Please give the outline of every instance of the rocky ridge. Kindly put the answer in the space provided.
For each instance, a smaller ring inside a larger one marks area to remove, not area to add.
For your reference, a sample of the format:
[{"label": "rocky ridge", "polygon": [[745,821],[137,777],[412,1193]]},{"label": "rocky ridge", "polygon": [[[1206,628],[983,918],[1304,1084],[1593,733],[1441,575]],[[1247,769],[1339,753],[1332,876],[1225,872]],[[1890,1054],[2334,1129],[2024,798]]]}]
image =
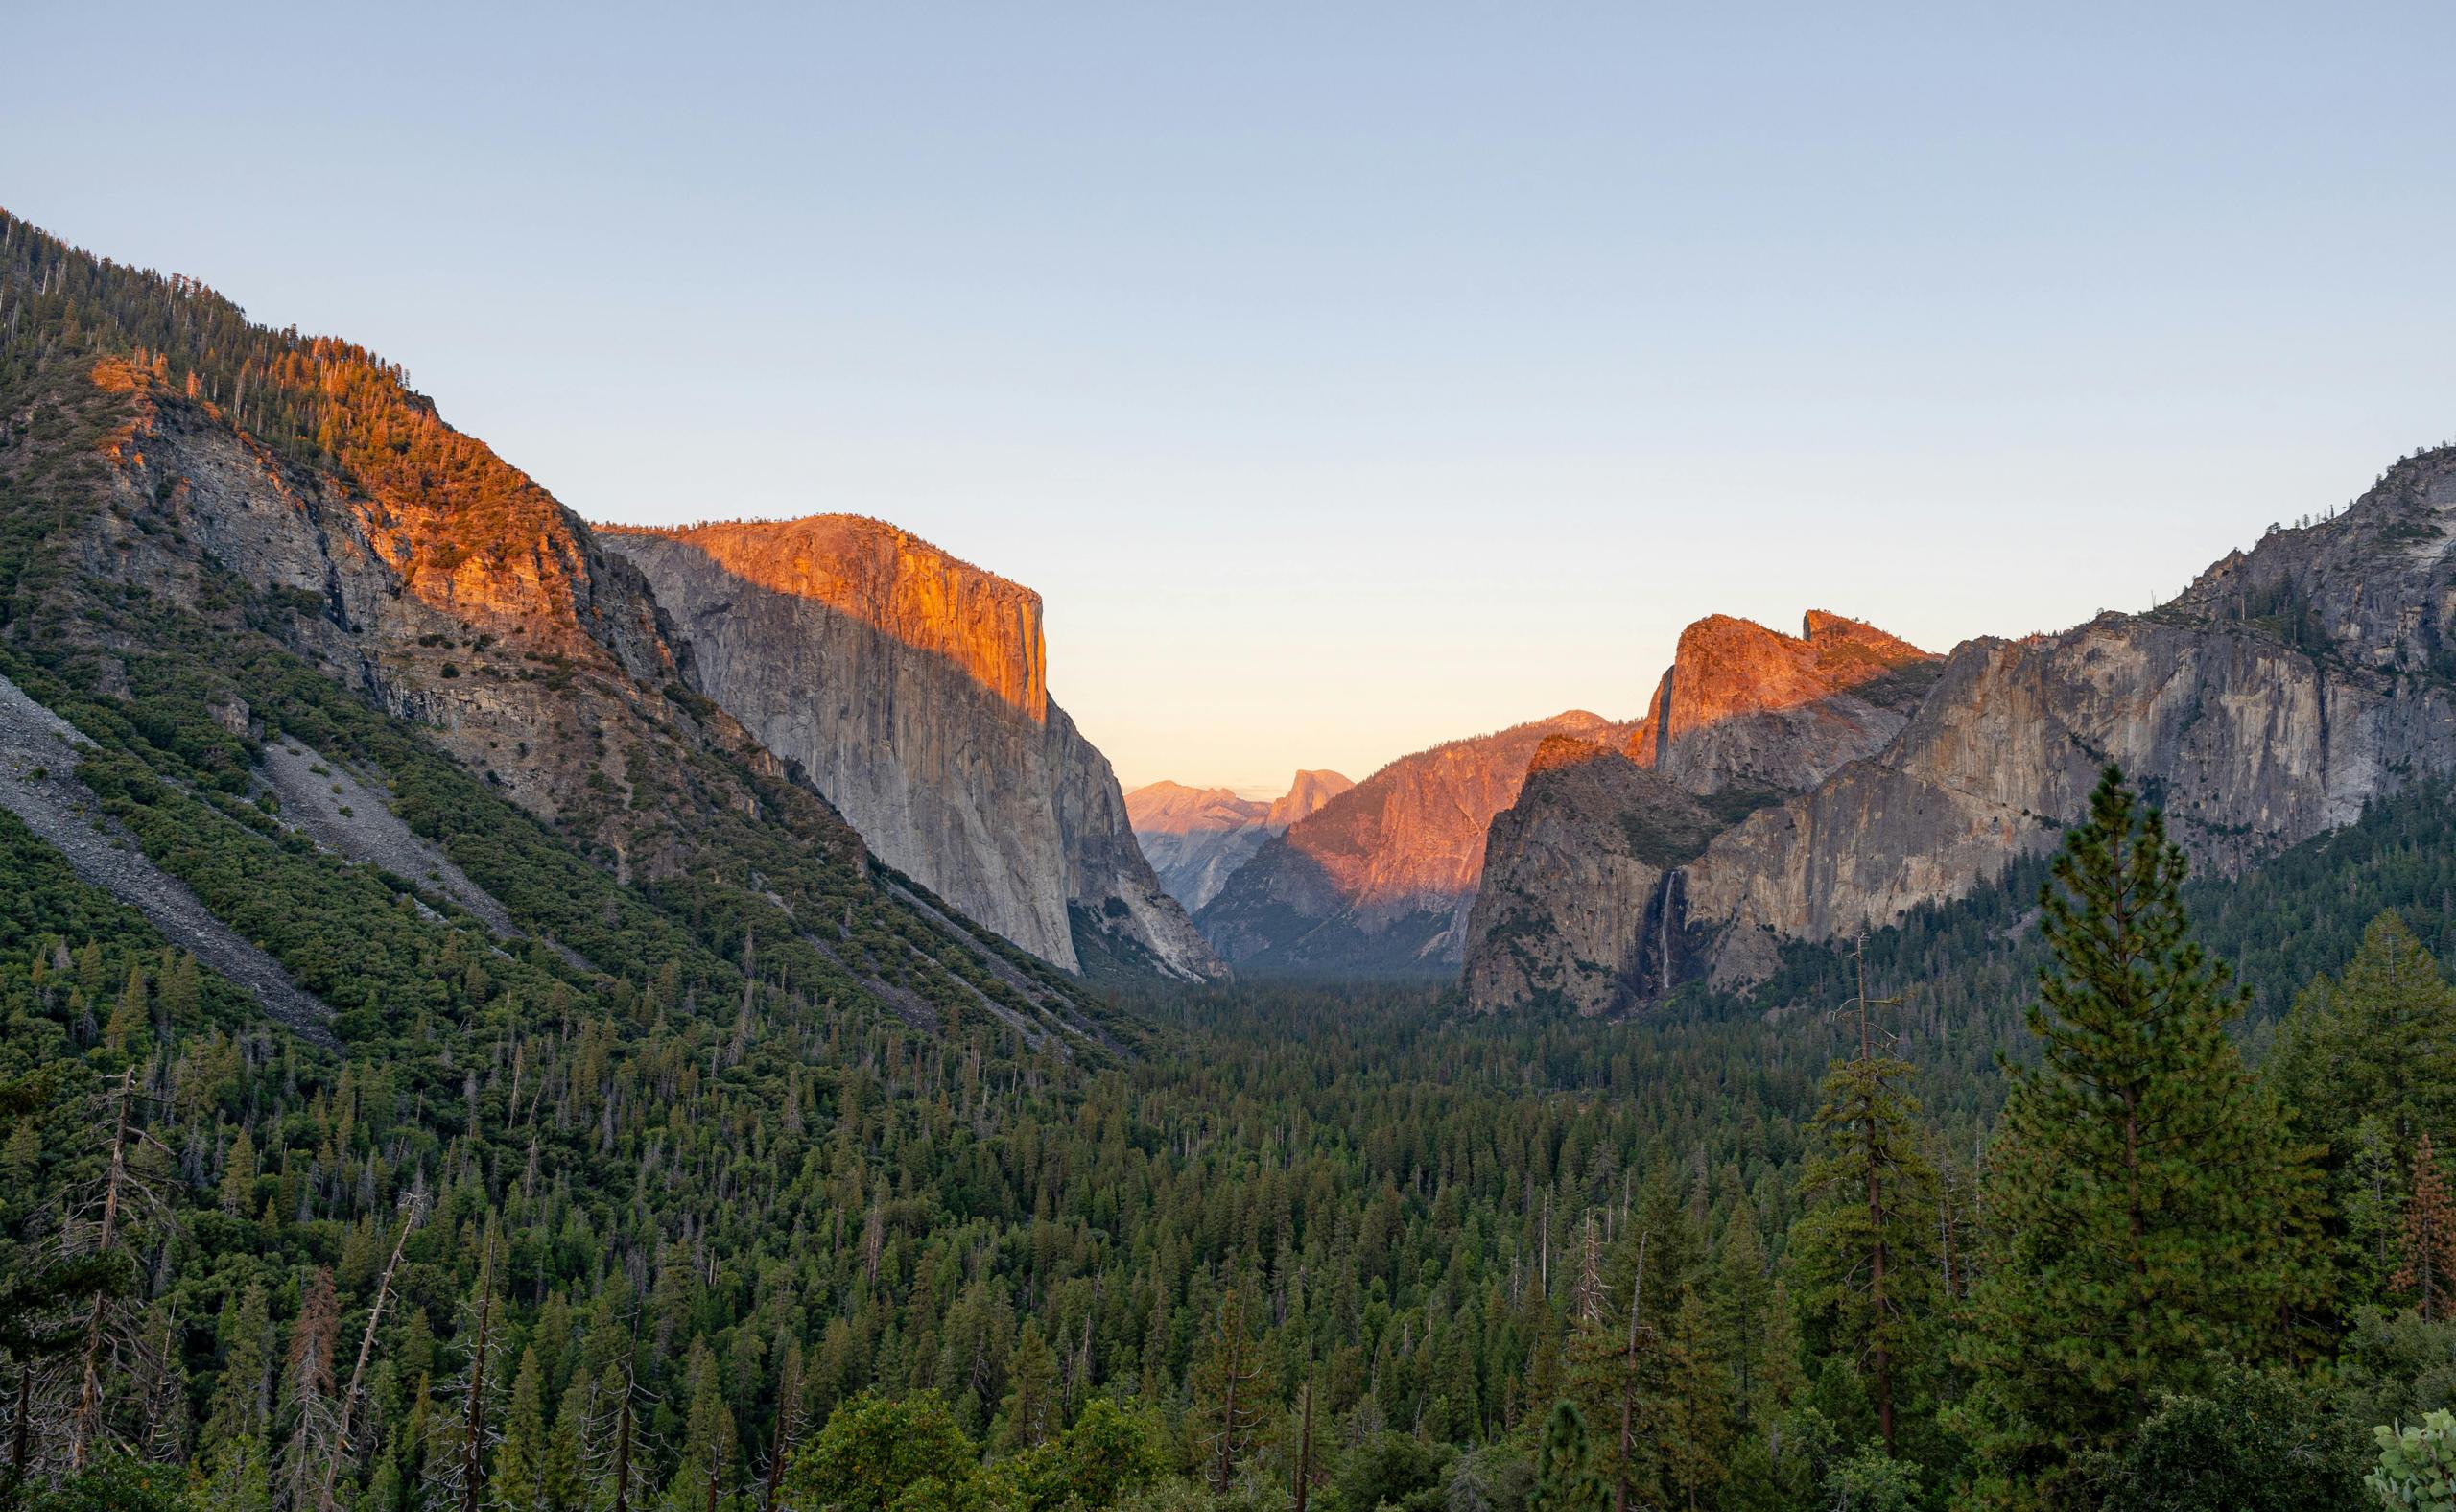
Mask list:
[{"label": "rocky ridge", "polygon": [[[1619,899],[1610,923],[1588,924],[1596,907],[1562,896],[1577,867],[1598,875],[1617,849],[1608,822],[1579,823],[1568,805],[1548,828],[1522,815],[1512,833],[1541,839],[1511,865],[1543,881],[1490,899],[1490,926],[1468,964],[1468,994],[1479,1008],[1509,1008],[1557,996],[1588,1011],[1623,1011],[1697,979],[1739,986],[1765,974],[1781,940],[1826,940],[1893,922],[1914,906],[1955,898],[2023,855],[2051,850],[2109,762],[2150,791],[2197,868],[2229,875],[2359,815],[2367,802],[2456,768],[2456,452],[2442,448],[2403,460],[2349,508],[2227,555],[2175,601],[2148,614],[2108,613],[2058,634],[1966,642],[1943,661],[1896,731],[1795,794],[1745,815],[1688,862],[1658,873],[1646,910]],[[1568,954],[1583,963],[1566,978],[1543,964]],[[1530,949],[1550,929],[1561,942]]]}]

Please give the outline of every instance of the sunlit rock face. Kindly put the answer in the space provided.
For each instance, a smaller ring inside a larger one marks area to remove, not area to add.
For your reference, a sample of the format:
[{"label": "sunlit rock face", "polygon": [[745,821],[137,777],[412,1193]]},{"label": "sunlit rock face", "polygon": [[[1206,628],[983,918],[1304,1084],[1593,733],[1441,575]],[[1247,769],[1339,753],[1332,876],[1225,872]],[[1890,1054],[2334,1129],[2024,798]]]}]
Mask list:
[{"label": "sunlit rock face", "polygon": [[1846,761],[1874,751],[1901,725],[1904,683],[1915,687],[1935,656],[1862,623],[1822,611],[1809,611],[1799,637],[1784,635],[1746,620],[1712,615],[1685,628],[1645,718],[1629,743],[1630,757],[1691,791],[1712,792],[1740,785],[1782,792],[1806,789]]},{"label": "sunlit rock face", "polygon": [[1136,838],[1165,888],[1190,910],[1198,910],[1222,889],[1230,876],[1270,839],[1355,785],[1335,770],[1299,770],[1286,794],[1269,802],[1244,798],[1225,788],[1194,788],[1169,781],[1151,783],[1125,795]]},{"label": "sunlit rock face", "polygon": [[1048,697],[1040,597],[888,525],[858,517],[832,515],[656,532],[601,527],[602,541],[643,572],[690,653],[707,695],[809,776],[884,861],[980,923],[1051,962],[1074,970],[1112,965],[1194,980],[1218,974],[1218,962],[1144,862],[1109,763]]},{"label": "sunlit rock face", "polygon": [[[130,422],[108,450],[120,486],[156,491],[195,551],[246,582],[283,592],[295,615],[280,630],[297,650],[395,713],[428,725],[436,742],[533,814],[563,823],[599,846],[619,875],[659,875],[675,862],[678,830],[630,804],[634,772],[679,768],[693,751],[714,744],[775,767],[730,718],[704,719],[667,694],[690,681],[687,654],[668,638],[645,579],[626,562],[603,551],[587,526],[519,470],[405,399],[400,408],[409,439],[386,463],[348,478],[287,461],[234,425],[218,407],[164,392],[107,364],[95,381],[128,394]],[[162,563],[152,585],[172,598],[191,592],[186,563]]]},{"label": "sunlit rock face", "polygon": [[1515,801],[1532,755],[1547,735],[1566,734],[1618,744],[1632,729],[1582,710],[1436,747],[1396,760],[1263,845],[1200,912],[1196,923],[1230,964],[1263,971],[1328,973],[1438,973],[1453,969],[1460,959],[1468,914],[1484,866],[1485,832],[1493,816]]},{"label": "sunlit rock face", "polygon": [[1687,626],[1644,717],[1617,747],[1553,739],[1537,750],[1522,793],[1492,822],[1483,881],[1466,928],[1465,973],[1469,1004],[1485,1010],[1555,1001],[1587,1014],[1619,1011],[1668,989],[1687,964],[1684,870],[1746,814],[1805,789],[1885,744],[1902,726],[1939,659],[1864,623],[1811,610],[1795,637],[1743,620],[1715,615]]},{"label": "sunlit rock face", "polygon": [[[1889,638],[1847,637],[1888,669],[1806,702],[1734,716],[1719,696],[1698,703],[1721,714],[1702,726],[1684,708],[1683,683],[1714,680],[1677,666],[1629,749],[1731,819],[1691,861],[1663,870],[1644,910],[1627,900],[1646,880],[1628,871],[1621,825],[1678,806],[1615,773],[1578,788],[1531,781],[1518,810],[1495,824],[1487,894],[1468,955],[1469,1000],[1489,1010],[1560,1000],[1593,1012],[1630,1010],[1697,979],[1740,986],[1768,972],[1779,941],[1842,938],[1995,879],[2017,857],[2053,849],[2109,762],[2151,794],[2196,868],[2228,875],[2358,816],[2368,801],[2456,768],[2456,454],[2443,448],[2403,461],[2350,508],[2218,561],[2177,600],[2146,615],[2106,614],[2058,634],[1969,641],[1938,663],[1901,661]],[[1786,687],[1791,674],[1759,650],[1715,655]],[[1762,648],[1761,635],[1717,627],[1701,640]],[[1797,790],[1753,807],[1740,802],[1758,782]],[[1769,717],[1803,738],[1759,744]],[[1802,641],[1813,649],[1821,623],[1811,615]],[[1852,700],[1887,711],[1872,721]]]}]

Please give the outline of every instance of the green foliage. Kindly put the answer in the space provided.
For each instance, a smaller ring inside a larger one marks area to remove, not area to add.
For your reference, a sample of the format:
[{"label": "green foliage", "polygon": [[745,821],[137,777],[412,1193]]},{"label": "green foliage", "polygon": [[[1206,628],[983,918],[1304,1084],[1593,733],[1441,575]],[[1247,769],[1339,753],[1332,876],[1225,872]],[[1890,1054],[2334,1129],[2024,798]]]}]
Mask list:
[{"label": "green foliage", "polygon": [[1384,1505],[1400,1512],[1440,1512],[1454,1453],[1447,1445],[1428,1444],[1408,1435],[1385,1431],[1371,1435],[1345,1454],[1328,1489],[1327,1504],[1334,1512],[1370,1512]]},{"label": "green foliage", "polygon": [[1913,1512],[1921,1503],[1921,1475],[1915,1464],[1888,1457],[1878,1446],[1868,1446],[1853,1457],[1836,1463],[1829,1472],[1822,1485],[1825,1512]]},{"label": "green foliage", "polygon": [[1918,1103],[1904,1089],[1913,1073],[1908,1063],[1873,1052],[1873,1030],[1864,1023],[1859,1053],[1834,1066],[1812,1127],[1819,1142],[1803,1170],[1800,1189],[1808,1208],[1791,1233],[1791,1248],[1802,1311],[1810,1319],[1819,1352],[1840,1358],[1864,1373],[1886,1453],[1896,1447],[1898,1409],[1925,1384],[1940,1313],[1938,1181],[1924,1148]]},{"label": "green foliage", "polygon": [[2456,1508],[2456,1416],[2443,1408],[2430,1412],[2420,1426],[2382,1426],[2373,1429],[2380,1451],[2376,1466],[2366,1477],[2365,1483],[2384,1506],[2447,1512]]},{"label": "green foliage", "polygon": [[2295,1242],[2302,1173],[2224,1029],[2241,1003],[2191,937],[2178,893],[2185,866],[2154,810],[2144,812],[2112,768],[2092,797],[2090,821],[2072,831],[2042,898],[2042,931],[2056,957],[2028,1019],[2045,1052],[2038,1069],[2013,1068],[2003,1124],[1988,1155],[1989,1254],[1972,1297],[1965,1351],[1977,1375],[1969,1420],[1995,1475],[2051,1487],[2063,1478],[2074,1453],[2114,1444],[2161,1390],[2189,1390],[2206,1380],[2208,1351],[2275,1352],[2278,1317],[2308,1286]]},{"label": "green foliage", "polygon": [[87,1467],[63,1478],[59,1484],[33,1488],[12,1505],[24,1512],[204,1512],[218,1503],[200,1503],[187,1496],[178,1467],[148,1462],[130,1454],[114,1452],[104,1454]]},{"label": "green foliage", "polygon": [[1534,1480],[1528,1499],[1529,1512],[1598,1512],[1609,1500],[1609,1488],[1594,1463],[1595,1456],[1585,1415],[1569,1400],[1558,1401],[1545,1419],[1537,1447]]},{"label": "green foliage", "polygon": [[2114,1460],[2103,1478],[2104,1512],[2329,1512],[2360,1504],[2363,1469],[2368,1459],[2362,1434],[2325,1391],[2290,1373],[2229,1363],[2216,1370],[2203,1393],[2165,1396]]},{"label": "green foliage", "polygon": [[831,1508],[850,1512],[885,1512],[886,1508],[929,1509],[963,1507],[980,1503],[986,1497],[976,1449],[937,1392],[924,1391],[899,1401],[869,1395],[845,1405],[794,1458],[784,1478],[785,1505],[791,1508]]},{"label": "green foliage", "polygon": [[1017,1504],[1033,1512],[1055,1512],[1069,1508],[1096,1509],[1112,1506],[1127,1494],[1159,1480],[1169,1470],[1161,1428],[1145,1416],[1102,1396],[1088,1403],[1074,1424],[1051,1443],[1027,1450],[999,1467],[1013,1491]]}]

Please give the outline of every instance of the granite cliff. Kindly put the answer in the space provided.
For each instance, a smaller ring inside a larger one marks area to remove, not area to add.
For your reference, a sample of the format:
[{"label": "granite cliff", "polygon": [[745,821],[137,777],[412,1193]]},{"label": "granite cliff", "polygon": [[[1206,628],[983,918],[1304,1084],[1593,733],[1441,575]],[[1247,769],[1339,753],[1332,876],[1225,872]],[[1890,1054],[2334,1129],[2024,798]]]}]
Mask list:
[{"label": "granite cliff", "polygon": [[[1959,896],[2021,855],[2051,850],[2107,763],[2118,765],[2164,807],[2170,830],[2200,870],[2229,875],[2359,815],[2368,802],[2456,768],[2456,453],[2441,448],[2402,461],[2348,508],[2295,529],[2274,528],[2254,549],[2220,559],[2176,600],[2146,615],[2108,613],[2061,633],[1968,642],[1948,655],[1900,727],[1797,793],[1746,815],[1683,864],[1661,869],[1644,910],[1620,900],[1608,922],[1590,923],[1597,907],[1562,901],[1578,871],[1600,875],[1617,843],[1606,823],[1578,824],[1567,802],[1547,824],[1522,815],[1510,827],[1512,890],[1488,900],[1490,923],[1468,965],[1470,999],[1488,1010],[1559,997],[1592,1012],[1626,1009],[1694,979],[1740,985],[1764,974],[1782,939],[1826,940],[1894,921],[1911,907]],[[1545,964],[1572,956],[1580,965],[1567,977]]]},{"label": "granite cliff", "polygon": [[1190,911],[1198,910],[1220,891],[1231,875],[1266,842],[1355,785],[1334,770],[1299,770],[1287,793],[1269,802],[1243,798],[1224,787],[1198,789],[1169,781],[1152,783],[1126,794],[1125,801],[1137,839],[1164,887]]},{"label": "granite cliff", "polygon": [[1665,989],[1674,951],[1664,926],[1678,917],[1682,870],[1744,815],[1812,786],[1846,764],[1878,749],[1899,731],[1934,673],[1936,657],[1866,624],[1811,610],[1796,638],[1731,616],[1712,616],[1687,626],[1645,715],[1618,745],[1555,737],[1537,750],[1522,792],[1492,823],[1484,877],[1467,924],[1466,986],[1470,1004],[1481,1009],[1557,1000],[1586,1013],[1612,1011]]},{"label": "granite cliff", "polygon": [[1241,969],[1288,972],[1429,973],[1453,969],[1460,959],[1468,911],[1484,867],[1485,831],[1493,816],[1515,801],[1535,750],[1551,735],[1571,735],[1619,743],[1632,729],[1573,710],[1551,719],[1445,744],[1397,760],[1262,845],[1197,915],[1196,922],[1224,958]]},{"label": "granite cliff", "polygon": [[1144,861],[1112,768],[1048,695],[1040,598],[1029,590],[963,562],[908,532],[863,517],[827,514],[799,520],[710,525],[671,532],[598,527],[599,539],[640,570],[673,622],[708,697],[810,778],[885,862],[1000,935],[1070,971],[1119,965],[1192,980],[1219,975],[1217,960]]},{"label": "granite cliff", "polygon": [[[0,650],[17,744],[80,740],[76,766],[32,758],[0,798],[87,880],[167,929],[299,1033],[349,1043],[412,1031],[435,1009],[545,1012],[553,995],[657,991],[678,1014],[721,1013],[739,1053],[764,1004],[860,1024],[875,1011],[934,1032],[978,1015],[1030,1045],[1106,1044],[1097,997],[883,868],[822,795],[713,700],[645,578],[534,481],[444,420],[394,366],[347,342],[258,326],[207,288],[89,256],[0,212],[0,300],[12,318],[0,356],[0,492],[9,502]],[[1068,800],[1124,833],[1113,787]],[[1028,668],[998,692],[1026,698],[1039,679]]]}]

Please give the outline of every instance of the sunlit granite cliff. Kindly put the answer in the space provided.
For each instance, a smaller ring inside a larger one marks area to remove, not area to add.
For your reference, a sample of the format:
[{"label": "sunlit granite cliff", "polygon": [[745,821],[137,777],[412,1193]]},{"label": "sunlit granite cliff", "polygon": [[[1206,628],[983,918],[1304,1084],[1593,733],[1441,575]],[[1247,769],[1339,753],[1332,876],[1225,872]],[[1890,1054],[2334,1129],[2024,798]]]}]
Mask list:
[{"label": "sunlit granite cliff", "polygon": [[977,921],[1048,960],[1072,969],[1142,968],[1191,980],[1218,974],[1218,962],[1143,859],[1110,765],[1048,697],[1039,596],[877,520],[825,514],[792,521],[712,525],[669,532],[599,527],[599,539],[645,574],[711,697],[782,757],[798,765],[883,860]]}]

